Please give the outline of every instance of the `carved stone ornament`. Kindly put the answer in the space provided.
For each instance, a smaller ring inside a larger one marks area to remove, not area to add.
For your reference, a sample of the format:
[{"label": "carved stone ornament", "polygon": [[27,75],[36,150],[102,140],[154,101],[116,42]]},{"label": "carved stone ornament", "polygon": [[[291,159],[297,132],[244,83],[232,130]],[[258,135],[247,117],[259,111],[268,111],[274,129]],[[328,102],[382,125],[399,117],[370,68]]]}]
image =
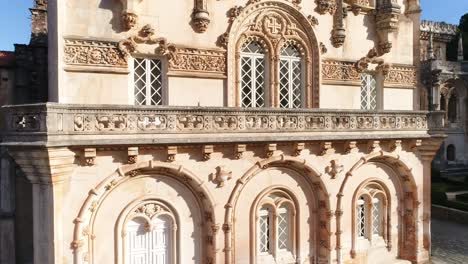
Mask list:
[{"label": "carved stone ornament", "polygon": [[94,148],[85,148],[84,151],[84,165],[88,166],[92,166],[95,165],[96,153],[96,149]]},{"label": "carved stone ornament", "polygon": [[210,23],[209,14],[206,10],[197,10],[199,11],[195,11],[192,16],[192,22],[196,32],[200,33],[204,33],[207,30]]},{"label": "carved stone ornament", "polygon": [[386,86],[405,87],[413,87],[416,85],[417,81],[417,75],[416,68],[409,66],[398,66],[392,65],[392,66],[385,77],[384,81]]},{"label": "carved stone ornament", "polygon": [[319,21],[318,20],[315,16],[309,15],[307,18],[309,22],[312,26],[317,26],[319,25]]},{"label": "carved stone ornament", "polygon": [[336,3],[334,0],[316,0],[317,8],[316,6],[316,10],[319,14],[323,14],[322,15],[327,13],[334,14],[337,8]]},{"label": "carved stone ornament", "polygon": [[129,30],[136,26],[138,21],[138,15],[129,12],[126,12],[122,13],[122,22],[124,29],[128,31]]},{"label": "carved stone ornament", "polygon": [[169,56],[169,58],[173,57],[173,53],[175,52],[175,45],[168,43],[166,39],[162,37],[155,37],[155,29],[151,25],[147,24],[139,31],[137,35],[128,38],[119,42],[118,46],[120,51],[129,56],[133,53],[138,53],[138,45],[141,44],[152,45],[156,45],[155,54],[161,55],[165,55]]},{"label": "carved stone ornament", "polygon": [[354,15],[358,15],[361,13],[367,13],[372,10],[374,10],[373,0],[372,2],[369,0],[345,0],[345,1],[348,5],[348,10],[352,11]]},{"label": "carved stone ornament", "polygon": [[195,0],[194,5],[191,24],[192,24],[194,30],[199,33],[203,33],[207,30],[210,23],[210,18],[207,6],[207,0]]},{"label": "carved stone ornament", "polygon": [[138,8],[140,4],[143,0],[120,0],[122,4],[123,10],[121,16],[122,25],[124,29],[124,30],[128,31],[135,27],[137,25],[138,21]]},{"label": "carved stone ornament", "polygon": [[327,172],[330,176],[331,174],[332,179],[335,179],[337,175],[343,171],[344,170],[344,166],[340,164],[338,160],[335,159],[330,161],[330,165],[326,167],[326,174]]},{"label": "carved stone ornament", "polygon": [[399,26],[399,17],[401,13],[401,8],[398,4],[396,0],[382,0],[381,5],[377,8],[375,20],[378,39],[379,39],[377,48],[380,55],[384,54],[389,53],[392,47],[391,38],[391,34],[397,31]]},{"label": "carved stone ornament", "polygon": [[64,52],[64,60],[66,65],[87,66],[121,67],[127,67],[127,62],[125,56],[125,54],[120,51],[117,44],[112,42],[93,40],[65,39]]},{"label": "carved stone ornament", "polygon": [[354,66],[353,62],[338,61],[330,60],[324,60],[322,63],[322,81],[326,83],[327,82],[352,82],[356,84],[360,84],[361,80],[361,75]]},{"label": "carved stone ornament", "polygon": [[188,48],[177,47],[172,55],[171,59],[169,61],[169,68],[170,74],[175,74],[182,75],[186,74],[193,73],[193,75],[206,74],[216,74],[221,76],[225,76],[226,72],[226,51]]},{"label": "carved stone ornament", "polygon": [[328,50],[326,47],[324,43],[320,42],[320,46],[321,54],[325,54]]},{"label": "carved stone ornament", "polygon": [[225,183],[232,178],[232,171],[228,170],[225,166],[218,166],[216,169],[216,173],[214,174],[212,174],[212,181],[216,183],[217,183],[217,188],[219,188],[224,187]]},{"label": "carved stone ornament", "polygon": [[380,70],[384,75],[388,74],[390,69],[390,65],[385,63],[383,59],[379,58],[379,54],[376,48],[372,48],[365,57],[362,58],[355,63],[355,67],[358,72],[361,73],[368,69],[370,63],[371,64],[376,64],[376,70]]}]

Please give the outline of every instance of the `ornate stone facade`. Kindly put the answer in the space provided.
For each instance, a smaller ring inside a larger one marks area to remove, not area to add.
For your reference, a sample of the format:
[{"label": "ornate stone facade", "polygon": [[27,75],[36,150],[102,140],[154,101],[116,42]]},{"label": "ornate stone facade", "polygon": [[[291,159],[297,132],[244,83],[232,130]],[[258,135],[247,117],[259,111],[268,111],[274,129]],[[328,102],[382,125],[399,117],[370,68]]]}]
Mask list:
[{"label": "ornate stone facade", "polygon": [[[414,1],[379,1],[383,4],[375,7],[371,1],[339,0],[281,0],[165,1],[160,5],[148,0],[84,1],[55,1],[47,9],[51,20],[48,39],[50,85],[48,103],[2,107],[1,185],[8,183],[4,177],[26,181],[17,188],[28,204],[17,204],[18,218],[14,230],[20,230],[17,250],[18,262],[92,264],[104,263],[127,264],[156,262],[166,264],[194,263],[219,264],[265,263],[426,263],[429,259],[430,221],[419,221],[430,216],[430,163],[444,136],[444,113],[418,111],[419,65],[411,53],[404,53],[390,47],[415,47],[414,31],[419,22],[418,3]],[[365,100],[374,102],[372,110],[362,106]],[[19,168],[5,167],[6,160]]]}]

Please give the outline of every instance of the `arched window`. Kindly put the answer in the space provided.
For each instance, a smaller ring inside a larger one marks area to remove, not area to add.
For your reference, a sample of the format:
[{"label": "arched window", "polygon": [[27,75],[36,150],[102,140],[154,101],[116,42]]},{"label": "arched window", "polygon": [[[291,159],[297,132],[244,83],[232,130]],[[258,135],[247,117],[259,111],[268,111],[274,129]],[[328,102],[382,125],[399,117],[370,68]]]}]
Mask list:
[{"label": "arched window", "polygon": [[363,244],[359,242],[370,242],[370,246],[381,241],[387,243],[388,237],[386,224],[390,222],[386,219],[389,217],[388,210],[389,197],[380,183],[374,182],[370,182],[357,191],[356,200],[354,201],[355,205],[354,219],[356,228],[354,233],[358,243],[357,249],[365,248],[369,243]]},{"label": "arched window", "polygon": [[296,217],[295,206],[290,196],[286,193],[279,190],[275,190],[260,198],[259,202],[256,206],[255,213],[256,237],[256,249],[254,254],[257,256],[256,260],[260,263],[272,263],[276,260],[282,259],[285,263],[289,263],[295,259],[295,235],[296,225],[295,227]]},{"label": "arched window", "polygon": [[262,107],[266,106],[265,102],[266,96],[266,91],[265,87],[266,79],[266,73],[265,56],[264,51],[260,44],[256,41],[251,41],[244,44],[240,56],[240,81],[241,103],[242,107]]},{"label": "arched window", "polygon": [[446,109],[446,100],[445,95],[441,94],[440,99],[440,110],[445,111]]},{"label": "arched window", "polygon": [[450,96],[448,104],[448,120],[453,123],[457,122],[457,99],[456,95],[451,95],[453,96]]},{"label": "arched window", "polygon": [[455,161],[456,159],[456,149],[454,145],[452,144],[451,144],[447,146],[447,160],[450,161]]},{"label": "arched window", "polygon": [[126,218],[122,235],[124,237],[123,250],[124,257],[123,258],[125,264],[139,264],[143,263],[166,264],[176,264],[176,244],[177,240],[176,236],[177,230],[177,226],[173,212],[165,205],[159,202],[153,201],[147,201],[140,205],[131,213]]},{"label": "arched window", "polygon": [[297,48],[293,45],[287,45],[282,48],[280,56],[279,65],[279,104],[281,108],[298,108],[302,107],[302,93],[303,95],[302,80],[302,58]]}]

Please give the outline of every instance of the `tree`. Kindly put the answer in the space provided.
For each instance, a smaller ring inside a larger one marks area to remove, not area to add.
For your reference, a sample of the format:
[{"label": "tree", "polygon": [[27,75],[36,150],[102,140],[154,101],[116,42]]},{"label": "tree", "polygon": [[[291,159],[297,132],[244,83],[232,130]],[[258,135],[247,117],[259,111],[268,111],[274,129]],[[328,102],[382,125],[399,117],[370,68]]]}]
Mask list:
[{"label": "tree", "polygon": [[[462,35],[463,41],[464,56],[464,60],[468,60],[468,13],[467,13],[460,18],[459,26],[458,27]],[[458,35],[454,40],[447,44],[447,60],[457,61],[458,49]]]}]

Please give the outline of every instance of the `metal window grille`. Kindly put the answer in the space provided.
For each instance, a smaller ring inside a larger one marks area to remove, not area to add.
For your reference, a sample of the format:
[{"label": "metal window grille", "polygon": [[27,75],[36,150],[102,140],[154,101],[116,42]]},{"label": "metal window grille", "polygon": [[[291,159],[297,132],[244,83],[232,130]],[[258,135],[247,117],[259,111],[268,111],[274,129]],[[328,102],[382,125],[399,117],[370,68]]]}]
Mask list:
[{"label": "metal window grille", "polygon": [[281,250],[289,250],[290,240],[290,216],[289,211],[287,207],[283,207],[279,209],[278,222],[278,229],[277,234],[278,232],[278,249]]},{"label": "metal window grille", "polygon": [[162,64],[161,60],[156,59],[134,58],[134,101],[136,105],[162,105],[162,89],[163,85],[162,76]]},{"label": "metal window grille", "polygon": [[363,198],[360,198],[357,203],[357,233],[358,237],[365,237],[365,225],[366,219],[365,221],[366,215],[366,211],[365,202]]},{"label": "metal window grille", "polygon": [[265,107],[265,55],[263,49],[258,42],[252,41],[244,45],[241,52],[240,65],[241,106],[243,107]]},{"label": "metal window grille", "polygon": [[374,198],[373,201],[372,214],[373,212],[372,227],[372,233],[375,235],[381,235],[382,226],[381,217],[381,203],[379,199],[378,198]]},{"label": "metal window grille", "polygon": [[279,104],[281,108],[300,108],[302,105],[302,59],[299,52],[296,47],[290,45],[283,48],[281,52],[280,60],[279,65]]},{"label": "metal window grille", "polygon": [[362,74],[361,75],[361,109],[366,110],[375,110],[377,107],[377,93],[376,80],[374,75],[364,73]]},{"label": "metal window grille", "polygon": [[271,229],[271,214],[269,208],[265,208],[260,210],[259,215],[259,240],[259,249],[260,253],[270,253],[270,249]]}]

